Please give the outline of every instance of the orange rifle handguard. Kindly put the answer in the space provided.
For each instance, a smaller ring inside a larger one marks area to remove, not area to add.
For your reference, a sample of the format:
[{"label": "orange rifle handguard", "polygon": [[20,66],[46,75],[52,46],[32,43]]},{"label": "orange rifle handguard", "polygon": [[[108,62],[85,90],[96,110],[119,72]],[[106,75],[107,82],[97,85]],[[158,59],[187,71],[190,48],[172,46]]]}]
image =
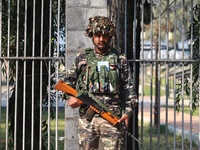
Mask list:
[{"label": "orange rifle handguard", "polygon": [[[56,84],[54,88],[57,90],[59,90],[63,92],[67,93],[75,97],[77,97],[78,92],[74,89],[68,85],[61,79],[60,79],[57,84]],[[93,110],[103,118],[113,125],[115,126],[118,122],[118,118],[115,116],[114,116],[109,112],[101,112],[97,109],[94,107],[90,105],[90,108]],[[78,101],[80,104],[84,104],[83,103],[79,98]]]}]

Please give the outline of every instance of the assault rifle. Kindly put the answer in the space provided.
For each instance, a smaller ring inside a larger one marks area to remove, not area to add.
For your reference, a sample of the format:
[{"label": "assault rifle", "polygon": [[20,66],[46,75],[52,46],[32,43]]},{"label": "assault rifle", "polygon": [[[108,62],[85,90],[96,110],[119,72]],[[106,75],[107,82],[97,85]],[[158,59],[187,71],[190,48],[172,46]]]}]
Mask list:
[{"label": "assault rifle", "polygon": [[103,118],[108,121],[111,125],[115,126],[118,130],[124,130],[127,134],[127,135],[132,137],[134,139],[139,143],[141,142],[130,133],[126,130],[126,126],[124,123],[120,123],[118,122],[119,118],[112,112],[103,104],[101,104],[100,100],[99,100],[92,94],[88,92],[84,91],[78,92],[73,88],[65,83],[61,78],[57,83],[54,88],[57,90],[59,90],[75,97],[79,99],[78,100],[79,104],[83,104],[83,103],[89,106],[89,110],[88,108],[89,114],[87,111],[86,114],[86,119],[91,120],[94,114],[95,113],[96,113]]}]

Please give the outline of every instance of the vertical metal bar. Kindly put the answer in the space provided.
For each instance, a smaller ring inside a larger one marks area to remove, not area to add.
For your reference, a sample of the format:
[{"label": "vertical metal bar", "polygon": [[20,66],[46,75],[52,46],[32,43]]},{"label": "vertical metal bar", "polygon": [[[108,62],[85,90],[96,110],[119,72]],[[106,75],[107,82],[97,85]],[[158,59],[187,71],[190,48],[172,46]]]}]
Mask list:
[{"label": "vertical metal bar", "polygon": [[166,95],[165,104],[166,102],[165,107],[165,112],[166,110],[165,117],[165,122],[166,126],[165,131],[165,145],[166,145],[165,149],[167,150],[168,144],[168,109],[169,103],[168,105],[169,97],[169,87],[170,89],[169,84],[169,64],[168,63],[164,66],[166,66],[166,81],[165,79],[166,83],[165,89],[166,87],[165,92],[166,90]]},{"label": "vertical metal bar", "polygon": [[[42,117],[43,113],[43,108],[42,110],[43,106],[42,99],[43,101],[42,94],[42,60],[40,60],[40,121],[39,134],[40,138],[39,143],[39,149],[42,150],[42,125],[43,115]],[[40,54],[40,57],[42,57],[42,51]]]},{"label": "vertical metal bar", "polygon": [[[57,16],[58,14],[57,19],[57,42],[58,40],[57,45],[57,56],[59,56],[60,46],[60,0],[58,0],[58,10],[57,14],[58,12]],[[55,146],[56,150],[58,150],[58,91],[56,94],[56,125],[55,136],[56,134],[55,139]],[[56,73],[58,76],[59,69],[58,71],[59,63],[57,60],[56,64],[57,68],[56,69]]]},{"label": "vertical metal bar", "polygon": [[[50,6],[49,11],[50,11],[49,14],[49,56],[51,56],[51,33],[52,35],[51,30],[52,25],[51,27],[52,17],[52,0],[50,0],[50,4],[49,8]],[[51,104],[50,97],[50,91],[49,89],[48,98],[48,124],[50,125],[50,102]],[[50,127],[49,125],[48,127],[48,150],[50,150],[51,146],[50,148],[51,141],[50,143],[51,139]],[[47,88],[50,88],[50,77],[48,80],[48,85],[49,87]],[[41,56],[42,54],[42,48],[41,50]],[[50,61],[49,63],[49,68],[50,66]],[[42,15],[42,19],[43,21],[43,17]]]},{"label": "vertical metal bar", "polygon": [[[174,100],[174,150],[176,149],[176,104]],[[176,96],[176,77],[177,79],[176,74],[176,64],[174,63],[173,67],[174,65],[174,76],[173,74],[174,78],[174,86],[173,84],[174,91],[174,96],[173,97],[175,100]],[[174,58],[172,59],[176,59],[176,52],[175,54],[176,50],[176,46],[175,45],[177,44],[174,44]],[[176,36],[176,22],[174,25],[175,30],[174,35],[175,38]],[[175,17],[177,17],[177,14],[175,9],[174,12]],[[176,0],[174,2],[174,7],[176,7]],[[176,39],[174,39],[174,43],[178,42],[176,40]]]},{"label": "vertical metal bar", "polygon": [[[124,51],[126,57],[127,55],[127,0],[125,0],[124,3]],[[125,132],[125,149],[127,149],[127,135]]]},{"label": "vertical metal bar", "polygon": [[[193,72],[192,74],[193,69],[193,65],[191,62],[190,67],[190,150],[192,150],[192,113],[193,113],[192,109],[192,105],[193,101],[192,102],[193,95],[192,97],[193,90],[192,86]],[[190,32],[191,38],[190,36],[191,43],[190,48],[191,56],[190,54],[192,60],[193,52],[193,43],[192,45],[193,41],[193,20],[191,22],[191,34]],[[193,11],[192,12],[193,8],[193,0],[191,0],[190,3],[191,9],[190,14],[190,18],[193,19]]]},{"label": "vertical metal bar", "polygon": [[[48,97],[48,124],[50,125],[51,121],[50,123],[51,119],[50,114],[51,113],[50,109],[51,111],[51,103],[49,95]],[[51,146],[51,130],[50,126],[49,126],[48,127],[48,150],[50,150]],[[42,50],[41,51],[42,53]]]},{"label": "vertical metal bar", "polygon": [[[185,131],[184,127],[185,129],[184,122],[184,99],[185,101],[184,96],[184,64],[183,62],[181,63],[182,69],[181,84],[183,85],[181,91],[182,107],[182,139],[181,137],[182,145],[182,150],[184,150],[184,135]],[[183,22],[182,20],[182,59],[184,59],[184,33],[185,35],[184,25],[185,15],[183,14],[185,14],[183,10],[182,18]],[[186,8],[185,7],[185,0],[182,0],[182,9]]]},{"label": "vertical metal bar", "polygon": [[[42,74],[43,68],[42,70],[43,64],[42,60],[40,60],[40,135],[39,133],[40,137],[39,144],[39,149],[42,150],[42,128],[43,112],[43,106],[42,99],[43,101],[42,85],[43,77],[42,79]],[[44,1],[41,1],[41,24],[40,29],[41,27],[40,42],[40,57],[44,56],[43,55],[43,25],[44,11],[43,13],[44,7]]]},{"label": "vertical metal bar", "polygon": [[[160,78],[161,80],[160,75],[160,63],[157,63],[157,71],[156,69],[157,74],[156,81],[157,79],[156,88],[155,86],[156,90],[155,91],[157,92],[156,97],[157,101],[157,105],[158,109],[157,107],[158,119],[157,117],[158,121],[157,119],[158,123],[158,150],[160,147]],[[159,23],[158,38],[157,36],[158,40],[158,44],[157,42],[158,46],[158,56],[156,56],[158,61],[159,59],[160,61],[160,53],[161,53],[160,51],[161,47],[160,49],[161,45],[161,27],[162,29],[161,24],[161,18],[159,17],[158,19]],[[161,14],[161,9],[159,9],[159,14]],[[159,5],[161,8],[161,2],[160,0]]]},{"label": "vertical metal bar", "polygon": [[[9,131],[8,133],[9,128],[9,124],[8,120],[9,116],[9,92],[10,94],[9,89],[9,70],[10,70],[9,68],[10,64],[9,59],[6,63],[6,61],[3,62],[8,64],[5,65],[7,66],[6,69],[7,80],[6,78],[7,86],[7,91],[6,106],[6,149],[10,148],[8,147],[9,139]],[[8,32],[7,37],[8,35],[7,40],[7,57],[10,57],[10,0],[8,0]]]},{"label": "vertical metal bar", "polygon": [[[142,70],[141,74],[142,72],[142,76],[141,79],[142,77],[141,84],[142,84],[141,87],[141,103],[140,101],[141,105],[141,111],[140,109],[141,113],[141,143],[143,143],[143,137],[144,131],[143,133],[144,129],[143,131],[144,125],[144,72],[145,72],[144,68],[144,64],[143,62],[141,66],[142,68],[141,72]],[[142,144],[140,149],[143,149],[143,145]],[[142,59],[144,59],[143,57]]]},{"label": "vertical metal bar", "polygon": [[[116,18],[117,21],[116,26],[119,26],[120,22],[120,16],[119,18],[121,11],[120,9],[117,9],[117,20]],[[119,53],[120,49],[119,51],[120,44],[120,40],[121,39],[117,38],[117,49]],[[120,30],[121,29],[117,28],[117,37],[119,37]],[[120,0],[117,0],[117,5],[119,8],[120,4]],[[133,2],[136,3],[136,1]],[[135,19],[135,14],[134,17]],[[111,0],[111,1],[112,1],[113,0]],[[135,8],[135,5],[134,6]],[[134,8],[134,10],[135,10],[135,9]]]},{"label": "vertical metal bar", "polygon": [[[141,68],[142,73],[141,82],[142,86],[141,84],[141,102],[140,100],[141,105],[140,108],[141,106],[140,112],[141,110],[141,141],[143,144],[143,137],[144,131],[143,133],[144,123],[144,92],[143,94],[144,88],[144,63],[142,63],[141,66],[142,70]],[[142,26],[141,29],[141,40],[142,38],[141,45],[141,57],[140,57],[143,61],[144,59],[144,26]],[[144,2],[142,2],[141,17],[141,21],[143,25],[144,22]],[[143,149],[143,145],[142,144],[140,149]]]},{"label": "vertical metal bar", "polygon": [[[42,91],[43,91],[42,87],[44,86],[42,86],[43,82],[42,84],[43,79],[42,75],[43,69],[43,62],[44,61],[40,60],[40,145],[39,143],[40,147],[40,150],[42,150],[42,129],[43,113],[43,105],[42,98],[43,100],[43,95]],[[41,1],[41,24],[40,29],[41,27],[40,42],[40,57],[44,56],[43,55],[43,19],[44,11],[43,13],[44,7],[44,1]],[[49,145],[50,145],[49,134],[50,119],[48,117],[48,126],[49,124],[48,128],[48,150],[50,146]],[[48,104],[48,112],[50,107],[50,105],[49,107],[50,103],[48,101],[49,106]]]},{"label": "vertical metal bar", "polygon": [[124,7],[125,10],[124,11],[124,50],[126,57],[127,55],[127,0],[125,0],[124,3],[125,7],[124,5],[125,9]]},{"label": "vertical metal bar", "polygon": [[[39,134],[40,138],[39,145],[39,149],[42,150],[42,127],[43,113],[43,106],[42,99],[43,101],[42,87],[42,74],[43,68],[42,70],[43,63],[41,59],[40,62],[40,130],[39,128],[40,132],[40,136]],[[40,49],[40,57],[42,57],[42,52]],[[42,42],[41,40],[41,44],[42,46]]]},{"label": "vertical metal bar", "polygon": [[[135,0],[134,3],[134,11],[133,18],[134,16],[133,28],[134,26],[133,33],[134,36],[133,41],[134,39],[133,43],[134,47],[133,46],[134,52],[133,59],[136,60],[137,52],[137,45],[138,41],[137,36],[138,31],[136,30],[137,26],[137,12],[138,12],[137,8],[137,4],[138,4],[137,0]],[[135,71],[137,70],[136,67],[136,62],[134,62],[134,77],[135,77],[137,72]],[[133,131],[132,129],[133,133],[131,134],[136,135],[136,131],[135,133],[136,128],[137,127],[133,126]],[[135,143],[132,144],[132,149],[135,148]],[[134,122],[135,113],[133,113],[133,120]],[[134,86],[136,85],[136,81],[134,81]],[[118,4],[119,3],[121,2],[118,0]],[[134,125],[135,123],[133,122],[132,124]]]},{"label": "vertical metal bar", "polygon": [[[17,108],[18,104],[18,70],[19,66],[18,64],[18,60],[16,60],[16,71],[15,75],[16,73],[15,86],[15,112],[14,119],[15,117],[14,124],[14,150],[18,149],[17,148],[17,113],[18,115],[17,111],[18,107]],[[16,42],[16,57],[18,57],[19,51],[19,0],[17,0],[17,27]]]},{"label": "vertical metal bar", "polygon": [[[26,113],[26,60],[24,60],[24,74],[23,78],[24,78],[23,82],[24,80],[23,85],[23,138],[22,145],[22,149],[25,150],[25,131],[26,119],[25,115],[26,117],[25,111]],[[24,57],[26,57],[26,52],[27,48],[26,50],[27,38],[27,0],[25,0],[25,14],[24,21],[25,19],[24,24]]]},{"label": "vertical metal bar", "polygon": [[[156,60],[155,65],[155,86],[154,84],[155,88],[155,96],[154,111],[154,125],[157,129],[158,127],[158,63]],[[154,41],[155,39],[155,60],[159,59],[158,58],[159,44],[159,32],[160,22],[159,20],[161,19],[157,20],[156,21],[155,30],[156,34],[155,32],[156,35]],[[160,1],[159,3],[159,9],[160,7]],[[157,17],[160,18],[160,17],[161,16]],[[160,13],[160,8],[159,11]]]},{"label": "vertical metal bar", "polygon": [[[34,84],[35,80],[34,82],[35,67],[35,62],[36,61],[32,60],[32,108],[31,117],[32,115],[31,120],[31,150],[35,149],[34,148],[34,106],[35,108],[34,103]],[[32,45],[32,57],[36,56],[35,55],[35,3],[36,5],[35,0],[33,0],[33,30]]]},{"label": "vertical metal bar", "polygon": [[[2,119],[1,115],[2,117],[1,113],[2,111],[1,112],[2,102],[2,91],[1,93],[2,89],[2,81],[1,83],[2,79],[2,73],[0,73],[0,133],[1,131],[1,117]],[[2,55],[2,11],[0,11],[0,58]],[[2,0],[0,0],[0,10],[2,10]],[[2,63],[0,60],[0,68],[2,71]]]},{"label": "vertical metal bar", "polygon": [[[140,58],[140,48],[141,50],[140,41],[141,27],[140,20],[141,22],[140,15],[141,11],[140,7],[141,5],[141,1],[139,0],[137,0],[136,7],[136,21],[135,19],[136,24],[135,29],[136,27],[136,34],[135,41],[136,39],[135,44],[136,44],[135,47],[134,52],[135,56],[134,58],[135,60]],[[135,62],[134,65],[134,83],[135,91],[137,95],[138,96],[139,96],[138,92],[139,82],[139,62]],[[137,105],[134,110],[133,115],[133,122],[134,126],[133,127],[133,132],[132,132],[135,137],[138,138],[138,110],[139,106]],[[133,145],[132,147],[136,149],[140,149],[139,148],[138,142],[137,144],[135,140],[133,140]]]},{"label": "vertical metal bar", "polygon": [[[176,104],[174,100],[174,150],[176,149]],[[174,71],[175,69],[174,74],[174,86],[173,84],[174,92],[174,96],[173,96],[175,100],[176,96],[176,77],[177,79],[176,74],[176,64],[174,64]]]},{"label": "vertical metal bar", "polygon": [[[132,48],[136,49],[137,42],[136,44],[137,41],[136,38],[137,31],[136,33],[136,29],[137,23],[136,25],[137,15],[136,17],[137,13],[137,1],[135,0],[134,3],[134,17],[133,15],[134,19],[133,26],[134,27],[133,32],[134,37],[133,35],[134,39],[133,37],[134,42],[133,40],[134,45],[133,43],[134,47]],[[133,52],[135,52],[133,56],[134,61],[136,58],[136,50]],[[119,0],[118,1],[119,3]]]},{"label": "vertical metal bar", "polygon": [[[168,108],[169,88],[170,88],[169,85],[169,64],[167,63],[165,64],[166,68],[166,87],[165,85],[166,91],[165,89],[166,93],[165,110],[166,111],[165,116],[166,117],[165,122],[166,126],[165,131],[165,141],[166,139],[165,145],[166,143],[165,149],[167,150],[168,144]],[[167,60],[169,57],[169,38],[168,38],[169,36],[168,31],[171,31],[171,29],[169,29],[169,11],[167,11],[167,21],[166,19],[167,23],[167,30],[168,28],[167,33],[167,50],[166,54],[167,56]],[[169,6],[169,0],[167,0],[167,9]]]},{"label": "vertical metal bar", "polygon": [[[42,60],[40,60],[40,94],[39,92],[40,96],[40,121],[39,125],[40,123],[39,132],[39,138],[40,136],[39,140],[40,138],[39,143],[39,150],[42,150],[42,123],[43,115],[42,117],[43,111],[42,110],[43,106],[42,101]],[[42,54],[39,55],[42,56]]]},{"label": "vertical metal bar", "polygon": [[[158,150],[160,147],[160,64],[159,62],[155,62],[155,98],[154,111],[155,109],[154,116],[154,125],[157,129],[158,133],[157,138],[158,141],[157,146]],[[159,60],[160,59],[159,55],[160,57],[160,45],[161,37],[160,39],[161,32],[160,34],[161,30],[161,21],[160,17],[161,11],[161,1],[159,0],[159,8],[158,12],[159,12],[158,20],[156,20],[156,41],[155,45],[156,53],[156,60]]]},{"label": "vertical metal bar", "polygon": [[[184,129],[185,131],[184,127],[185,129],[184,122],[184,86],[182,86],[181,93],[182,105],[181,109],[182,107],[182,150],[184,150]],[[181,80],[181,84],[184,85],[184,64],[182,61],[182,73]],[[184,50],[184,46],[182,50],[183,52]],[[182,37],[184,37],[183,35]],[[182,58],[184,58],[183,56]]]},{"label": "vertical metal bar", "polygon": [[[199,134],[198,132],[199,136],[199,144],[198,142],[199,150],[200,150],[200,112],[199,115]],[[198,27],[199,31],[198,29],[199,34],[198,32],[199,36],[200,34],[200,23]],[[198,78],[199,88],[200,86],[200,77]],[[199,64],[199,74],[198,72],[199,76],[200,76],[200,62]],[[200,39],[197,41],[199,41],[198,46],[199,44],[199,50],[200,48]],[[199,99],[200,97],[200,88],[199,89]],[[200,101],[199,101],[198,105],[199,104],[198,106],[200,106]],[[200,55],[200,50],[199,52],[199,57]],[[200,107],[199,108],[199,113],[200,111]]]},{"label": "vertical metal bar", "polygon": [[[152,118],[153,110],[153,99],[152,95],[153,97],[153,91],[152,93],[153,89],[153,82],[152,84],[153,78],[153,67],[154,69],[153,64],[153,62],[151,62],[150,67],[151,72],[150,79],[150,129],[152,129],[153,125],[153,116]],[[151,14],[151,20],[152,20],[150,24],[150,30],[151,28],[150,33],[150,39],[151,43],[150,48],[150,55],[151,53],[150,57],[151,55],[150,59],[152,60],[153,56],[152,52],[153,50],[153,17]],[[152,138],[152,130],[150,130],[150,149],[153,149]],[[153,11],[152,4],[152,0],[151,3],[151,11]]]},{"label": "vertical metal bar", "polygon": [[[141,85],[142,83],[141,88],[141,143],[143,143],[143,137],[144,131],[143,133],[144,129],[143,131],[144,125],[144,71],[145,73],[144,68],[144,64],[143,62],[141,66],[142,68],[142,78]],[[143,149],[143,145],[141,145],[140,149]]]},{"label": "vertical metal bar", "polygon": [[[68,58],[68,54],[67,49],[68,51],[68,45],[67,47],[68,43],[67,38],[68,27],[67,26],[68,20],[67,16],[68,16],[67,10],[67,6],[66,3],[67,5],[67,0],[65,0],[65,38],[66,36],[65,41],[65,61],[64,59],[65,63],[65,71],[67,74],[68,67],[67,62]],[[67,126],[65,122],[65,130],[64,134],[65,136],[64,145],[64,149],[66,150],[67,148],[67,137],[66,139]],[[67,115],[67,111],[66,107],[67,105],[65,101],[65,119]]]}]

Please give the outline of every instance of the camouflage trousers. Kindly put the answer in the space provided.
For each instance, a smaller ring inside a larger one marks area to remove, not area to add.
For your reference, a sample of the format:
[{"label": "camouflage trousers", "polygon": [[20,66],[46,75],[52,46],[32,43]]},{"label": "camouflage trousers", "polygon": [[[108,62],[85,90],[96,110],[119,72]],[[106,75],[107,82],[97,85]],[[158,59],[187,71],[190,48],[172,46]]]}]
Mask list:
[{"label": "camouflage trousers", "polygon": [[79,140],[80,150],[124,150],[124,136],[123,132],[119,132],[118,130],[105,120],[102,118],[96,115],[95,115],[92,120],[91,122],[88,121],[84,118],[79,118],[79,130],[78,134]]}]

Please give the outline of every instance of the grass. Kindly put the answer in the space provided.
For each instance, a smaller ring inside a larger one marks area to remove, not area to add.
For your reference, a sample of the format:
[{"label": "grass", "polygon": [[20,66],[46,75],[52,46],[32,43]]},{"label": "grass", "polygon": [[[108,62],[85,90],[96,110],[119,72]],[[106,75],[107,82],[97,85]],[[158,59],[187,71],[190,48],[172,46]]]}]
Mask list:
[{"label": "grass", "polygon": [[[168,77],[168,83],[166,80],[166,74],[165,76],[166,71],[165,69],[161,72],[161,73],[160,77],[161,76],[158,80],[160,81],[158,81],[160,84],[160,95],[162,96],[166,95],[166,84],[167,86],[168,84],[167,88],[169,88],[169,90],[172,89],[174,89],[174,82],[178,82],[176,80],[175,81],[173,76]],[[153,70],[153,74],[150,75],[150,74],[145,75],[144,78],[144,89],[143,93],[144,92],[143,94],[146,96],[150,96],[150,91],[151,93],[150,89],[151,91],[150,83],[152,83],[152,95],[155,95],[155,83],[156,79],[155,77],[155,73]],[[151,69],[149,68],[151,67],[147,67],[148,68],[147,70]],[[139,81],[141,82],[141,80]],[[143,83],[139,83],[141,84]]]},{"label": "grass", "polygon": [[5,120],[6,113],[5,109],[3,109],[1,108],[0,116],[1,114],[0,118],[1,118],[0,122],[1,120],[0,125],[0,149],[2,145],[3,142],[4,144],[5,140],[6,135],[5,137],[6,133],[6,118]]},{"label": "grass", "polygon": [[[1,150],[6,140],[6,126],[5,128],[6,124],[6,108],[1,108],[1,112],[0,113],[1,117],[0,128],[0,148]],[[57,130],[58,137],[64,137],[65,123],[64,114],[64,110],[60,111],[59,110],[58,117],[58,132]],[[54,134],[53,138],[51,136],[51,139],[55,139],[56,129],[56,123],[55,119],[50,121],[50,130],[53,132],[50,132]],[[63,150],[64,148],[64,140],[58,140],[58,149],[59,149]],[[52,143],[54,147],[55,145],[55,144],[53,140],[51,140],[51,145]],[[43,117],[45,120],[46,115],[47,114],[43,113]]]},{"label": "grass", "polygon": [[[151,129],[149,123],[144,123],[143,128],[143,132],[141,136],[141,130],[138,131],[140,132],[139,134],[140,138],[143,137],[143,142],[141,146],[143,150],[150,150],[150,134],[152,131],[152,149],[155,150],[159,149],[162,150],[166,150],[166,141],[168,141],[167,145],[167,149],[169,150],[174,149],[174,134],[172,133],[168,133],[168,138],[166,138],[166,127],[165,125],[161,125],[160,128],[160,134],[158,134],[158,132],[157,128],[153,127]],[[58,118],[58,136],[60,137],[64,137],[64,130],[65,124],[64,115],[64,111],[59,111]],[[6,141],[5,140],[5,109],[2,109],[1,115],[2,121],[1,119],[0,138],[0,144],[1,145]],[[176,150],[181,150],[182,143],[181,138],[180,136],[176,136]],[[51,129],[54,133],[55,131],[56,124],[55,120],[51,120]],[[63,150],[64,148],[64,141],[58,141],[58,149]],[[185,140],[184,143],[184,149],[190,149],[190,144],[188,140]],[[197,150],[198,149],[197,146],[193,145],[193,150]],[[189,108],[187,106],[184,110],[187,112]],[[159,136],[160,143],[158,146],[158,138]],[[139,125],[139,128],[141,128],[141,125]],[[0,145],[0,149],[1,149],[1,147]]]},{"label": "grass", "polygon": [[[188,114],[192,113],[193,116],[199,116],[199,107],[197,107],[197,109],[193,111],[189,108],[191,107],[185,106],[184,109],[184,113]],[[179,112],[182,112],[182,108],[180,108]],[[172,108],[170,109],[175,109],[173,108]]]},{"label": "grass", "polygon": [[[143,90],[145,96],[150,96],[151,94],[152,91],[152,95],[155,95],[155,78],[153,78],[151,82],[152,82],[152,88],[150,85],[150,78],[147,76],[145,79],[143,87],[144,92]],[[162,96],[166,95],[165,84],[166,86],[166,80],[165,78],[161,78],[160,83],[160,87],[161,85],[160,90],[160,95]],[[169,80],[169,89],[173,89],[172,84],[173,86],[172,81],[172,80]],[[162,88],[163,87],[165,88]]]},{"label": "grass", "polygon": [[[190,107],[184,107],[184,112],[188,114],[190,114],[191,111],[194,116],[199,116],[199,107],[197,107],[197,109],[193,111],[190,110]],[[181,109],[180,111],[182,111]]]},{"label": "grass", "polygon": [[[151,94],[151,87],[148,85],[144,85],[144,96],[150,96]],[[160,95],[163,96],[164,96],[166,92],[164,91],[166,90],[160,90]],[[155,87],[152,87],[152,95],[155,95]]]},{"label": "grass", "polygon": [[[160,127],[160,131],[158,134],[158,129],[154,127],[150,128],[150,125],[147,123],[145,123],[143,127],[143,134],[142,136],[140,132],[139,134],[143,137],[143,142],[141,146],[142,149],[145,150],[158,150],[156,149],[163,150],[170,150],[174,149],[174,145],[176,148],[176,150],[181,150],[182,148],[182,138],[180,136],[176,136],[175,139],[176,142],[174,142],[174,134],[172,133],[166,132],[166,127],[165,125],[161,125]],[[188,140],[184,140],[184,148],[185,150],[189,150],[190,148],[190,142]],[[193,150],[198,150],[198,148],[193,142]],[[152,132],[152,143],[150,148],[150,135]],[[158,137],[160,142],[158,144]],[[166,137],[166,133],[168,134]],[[139,126],[140,128],[142,127],[140,126]],[[173,144],[175,143],[176,145]]]}]

